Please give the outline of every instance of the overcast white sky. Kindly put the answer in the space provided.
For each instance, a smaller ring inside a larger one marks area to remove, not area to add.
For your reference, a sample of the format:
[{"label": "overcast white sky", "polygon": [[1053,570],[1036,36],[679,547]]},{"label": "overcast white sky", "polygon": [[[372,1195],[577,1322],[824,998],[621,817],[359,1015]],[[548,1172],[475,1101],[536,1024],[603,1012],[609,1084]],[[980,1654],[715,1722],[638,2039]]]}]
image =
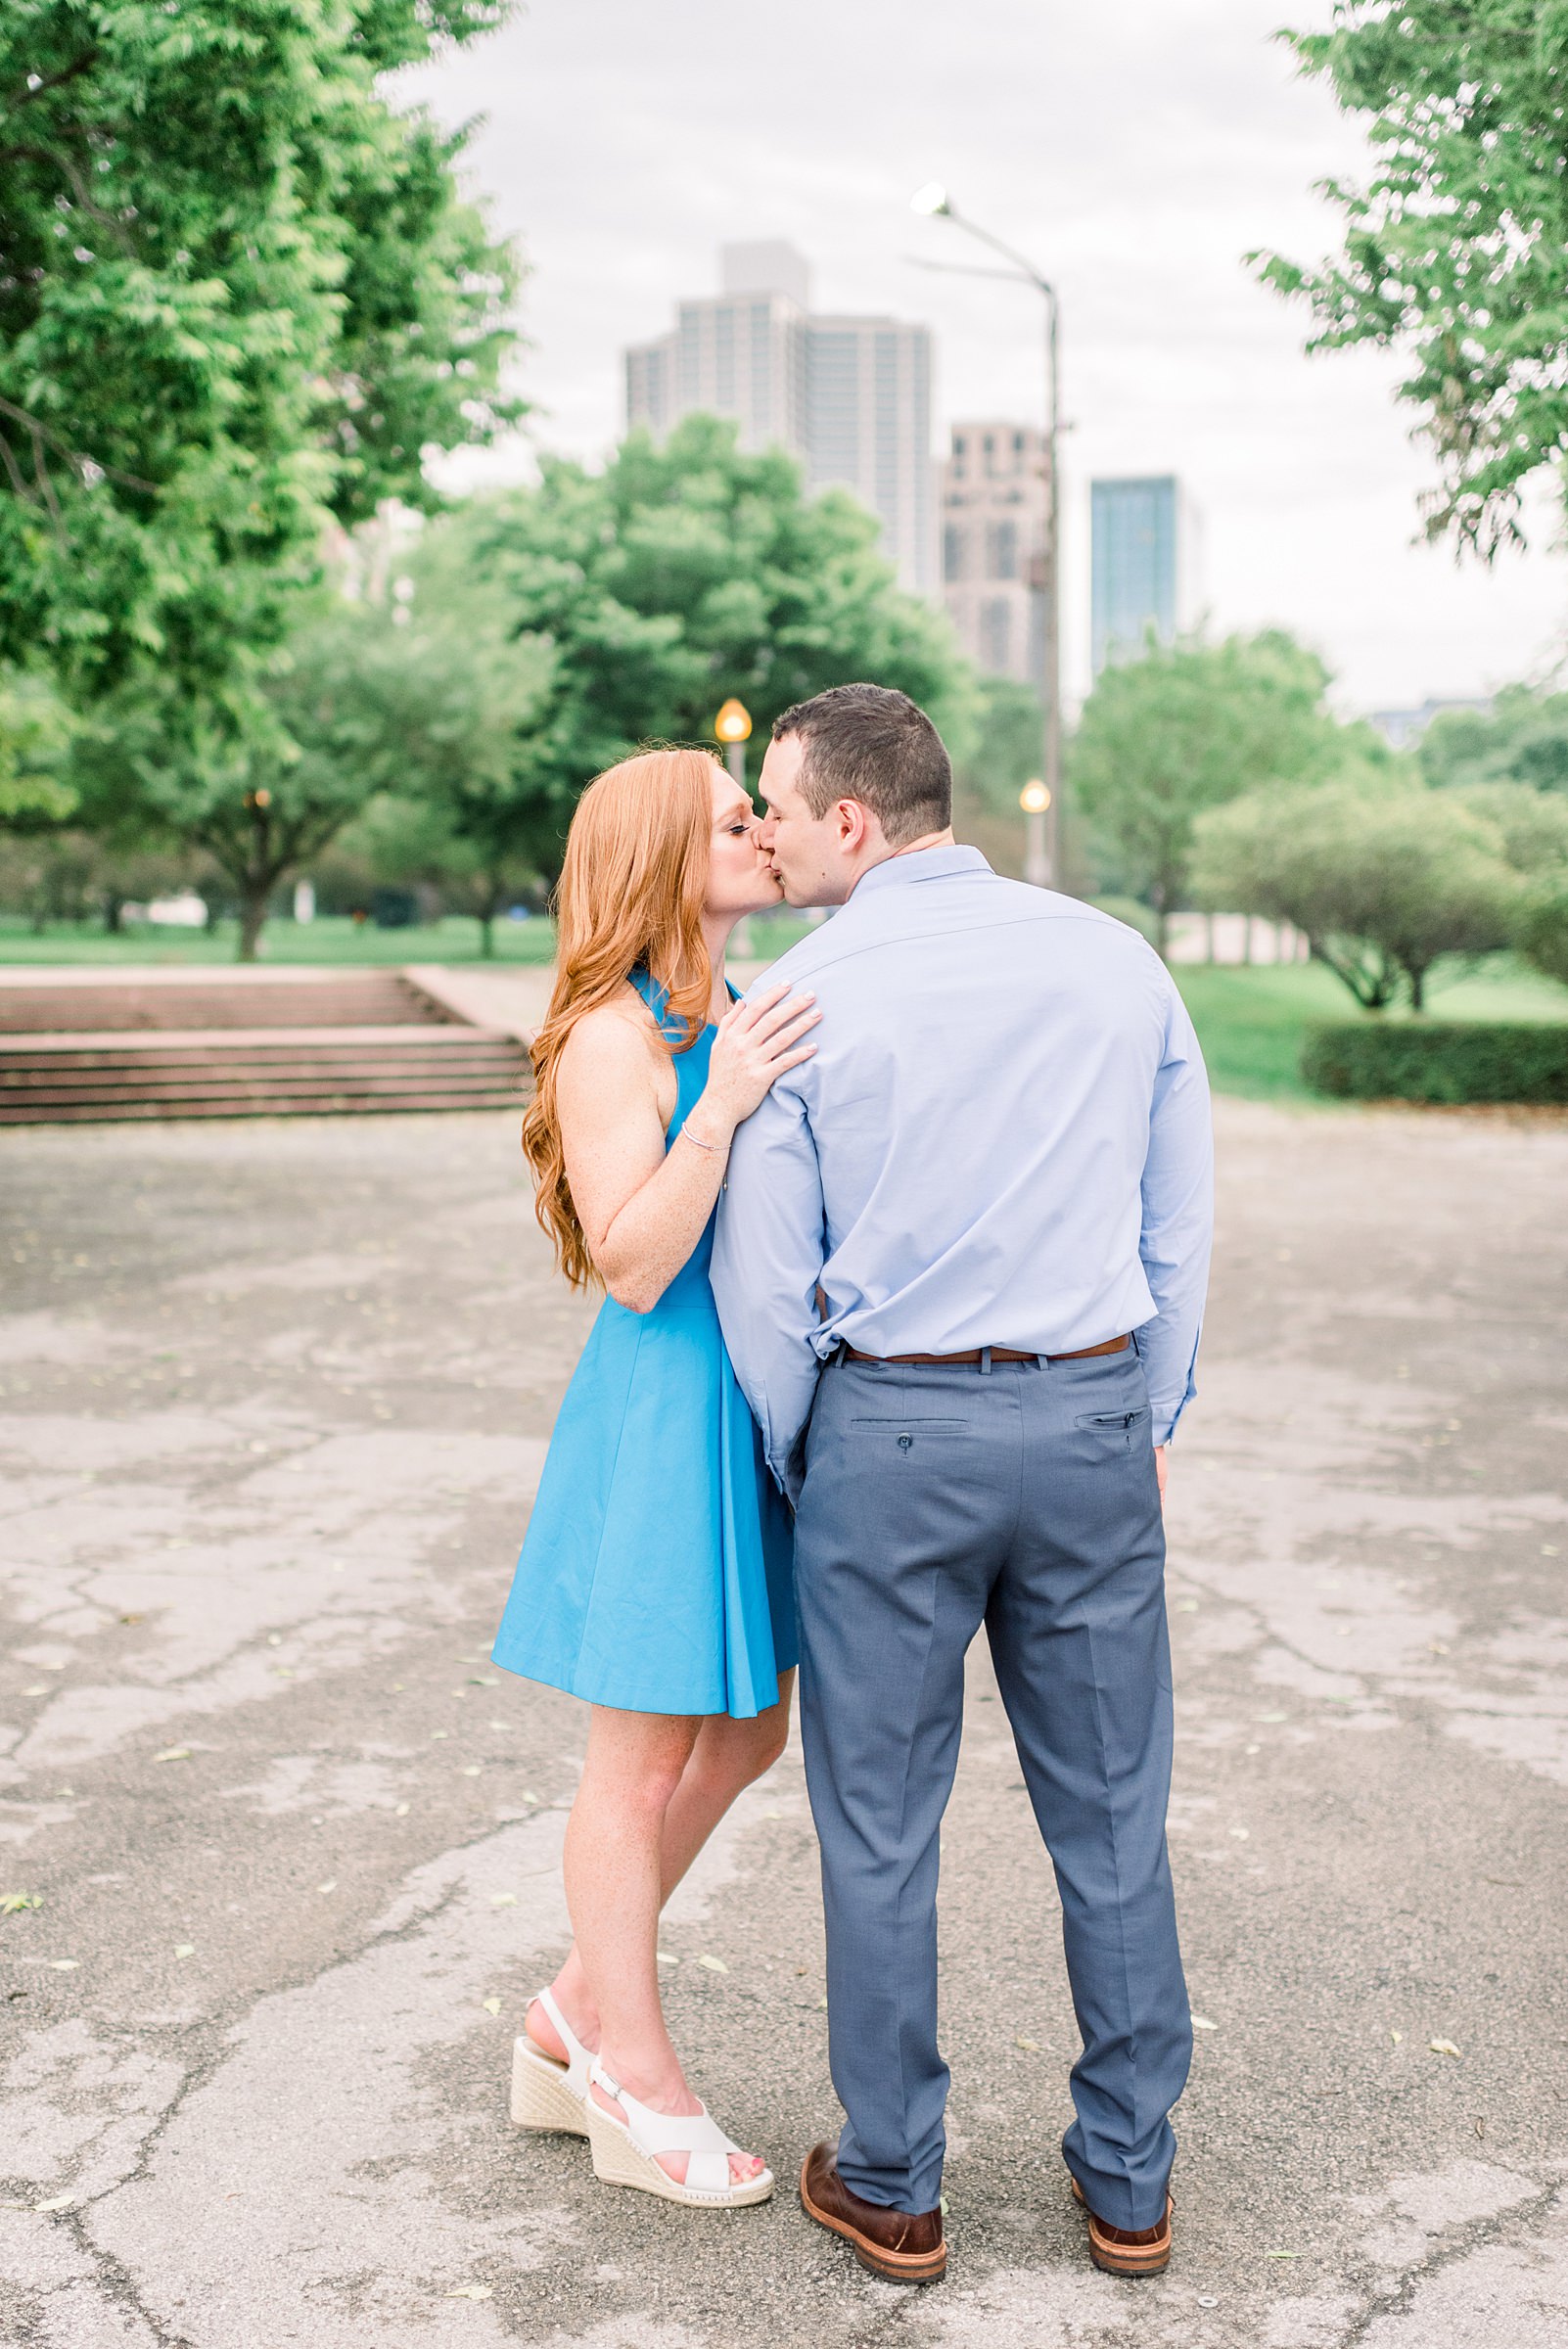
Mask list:
[{"label": "overcast white sky", "polygon": [[[1390,393],[1396,369],[1375,353],[1302,356],[1306,315],[1252,282],[1241,255],[1258,245],[1313,259],[1332,246],[1337,215],[1312,192],[1315,180],[1361,167],[1362,136],[1268,38],[1278,21],[1324,23],[1328,0],[1131,0],[1096,7],[1036,0],[531,0],[509,29],[405,82],[447,121],[484,116],[472,149],[472,183],[528,255],[519,388],[535,403],[534,441],[596,459],[623,429],[621,347],[666,330],[677,298],[715,291],[719,241],[788,237],[813,264],[815,306],[922,318],[937,334],[939,427],[966,415],[1037,416],[1042,396],[1038,299],[1020,287],[922,272],[906,256],[985,260],[953,227],[910,214],[911,190],[941,178],[966,209],[1054,272],[1063,302],[1068,540],[1065,552],[1067,661],[1074,690],[1087,683],[1087,479],[1097,474],[1175,470],[1203,516],[1202,599],[1217,629],[1286,624],[1325,655],[1347,712],[1481,692],[1550,664],[1568,625],[1568,566],[1549,508],[1535,515],[1531,555],[1501,558],[1493,574],[1416,542],[1416,496],[1431,468]],[[522,478],[530,461],[525,444],[459,464],[462,482]]]}]

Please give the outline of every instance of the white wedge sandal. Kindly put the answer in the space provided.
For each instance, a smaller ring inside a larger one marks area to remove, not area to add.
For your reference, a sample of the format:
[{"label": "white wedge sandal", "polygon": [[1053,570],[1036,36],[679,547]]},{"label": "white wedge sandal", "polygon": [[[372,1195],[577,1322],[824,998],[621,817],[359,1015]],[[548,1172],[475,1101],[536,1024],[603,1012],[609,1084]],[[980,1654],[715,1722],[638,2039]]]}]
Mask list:
[{"label": "white wedge sandal", "polygon": [[[627,2119],[620,2120],[590,2096],[585,2107],[594,2171],[602,2182],[637,2188],[683,2205],[718,2210],[758,2204],[773,2194],[775,2180],[769,2168],[746,2183],[735,2183],[728,2169],[729,2156],[746,2150],[729,2140],[704,2107],[692,2115],[670,2115],[656,2111],[629,2096],[606,2071],[596,2055],[589,2070],[591,2082],[619,2102]],[[688,2154],[686,2183],[675,2182],[660,2165],[657,2155],[681,2152]]]},{"label": "white wedge sandal", "polygon": [[589,2135],[587,2120],[589,2075],[593,2057],[571,2030],[549,1989],[541,1989],[533,2003],[540,2004],[570,2055],[567,2065],[549,2056],[523,2032],[515,2039],[511,2093],[511,2117],[514,2125],[530,2130],[570,2133],[583,2138]]}]

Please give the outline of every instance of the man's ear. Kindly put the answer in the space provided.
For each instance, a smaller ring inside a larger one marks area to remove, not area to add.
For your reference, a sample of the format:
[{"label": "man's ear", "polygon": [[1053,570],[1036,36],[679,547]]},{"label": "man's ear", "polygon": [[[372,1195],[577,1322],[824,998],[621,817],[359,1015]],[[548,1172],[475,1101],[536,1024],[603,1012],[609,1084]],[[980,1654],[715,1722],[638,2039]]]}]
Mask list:
[{"label": "man's ear", "polygon": [[841,849],[848,853],[854,853],[865,845],[868,838],[870,820],[868,811],[859,802],[846,799],[837,803],[834,811],[839,833]]}]

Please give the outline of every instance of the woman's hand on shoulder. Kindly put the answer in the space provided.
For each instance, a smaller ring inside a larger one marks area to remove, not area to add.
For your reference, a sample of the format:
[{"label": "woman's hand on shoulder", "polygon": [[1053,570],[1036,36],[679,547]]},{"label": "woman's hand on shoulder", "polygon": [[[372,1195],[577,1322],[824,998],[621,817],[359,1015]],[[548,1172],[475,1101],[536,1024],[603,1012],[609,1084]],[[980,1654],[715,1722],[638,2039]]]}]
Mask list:
[{"label": "woman's hand on shoulder", "polygon": [[[813,992],[792,995],[787,982],[764,990],[755,999],[734,1003],[717,1025],[702,1105],[702,1123],[706,1139],[723,1139],[756,1110],[779,1076],[813,1056],[816,1046],[801,1040],[820,1020]],[[707,1132],[714,1122],[723,1125],[722,1136]]]}]

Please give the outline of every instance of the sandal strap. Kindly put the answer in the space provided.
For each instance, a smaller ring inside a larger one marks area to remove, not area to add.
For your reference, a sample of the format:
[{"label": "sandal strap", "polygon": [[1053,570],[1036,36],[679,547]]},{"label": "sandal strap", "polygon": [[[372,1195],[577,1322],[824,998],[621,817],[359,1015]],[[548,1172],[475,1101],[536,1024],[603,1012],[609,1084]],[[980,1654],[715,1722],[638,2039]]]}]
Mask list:
[{"label": "sandal strap", "polygon": [[577,2095],[585,2096],[591,2062],[590,2053],[576,2038],[549,1988],[543,1988],[534,1995],[534,2000],[542,2008],[569,2053],[568,2086]]},{"label": "sandal strap", "polygon": [[[695,2158],[715,2157],[723,2161],[727,2181],[727,2157],[744,2150],[731,2142],[703,2105],[697,2114],[675,2115],[663,2113],[642,2103],[618,2084],[596,2057],[590,2075],[596,2085],[620,2103],[625,2115],[629,2132],[641,2151],[650,2154],[684,2152]],[[702,2185],[688,2170],[688,2184]]]}]

